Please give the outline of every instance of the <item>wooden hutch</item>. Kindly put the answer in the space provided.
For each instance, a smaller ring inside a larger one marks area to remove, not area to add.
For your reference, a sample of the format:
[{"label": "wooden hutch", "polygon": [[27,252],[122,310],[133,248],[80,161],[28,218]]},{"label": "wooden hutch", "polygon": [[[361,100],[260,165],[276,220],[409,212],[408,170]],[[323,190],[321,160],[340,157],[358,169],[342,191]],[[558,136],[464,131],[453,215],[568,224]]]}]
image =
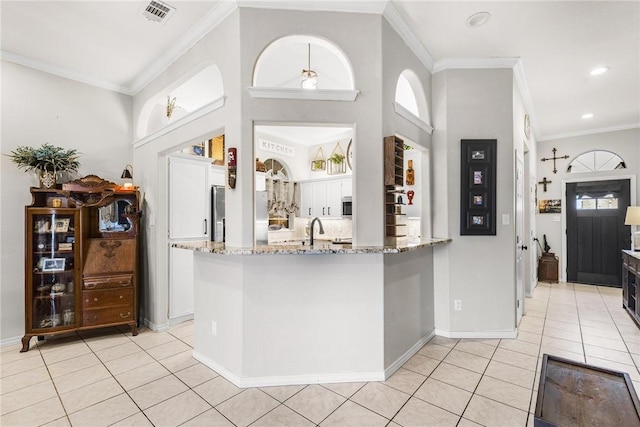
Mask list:
[{"label": "wooden hutch", "polygon": [[22,352],[28,351],[31,337],[67,333],[75,331],[120,325],[130,325],[133,336],[137,335],[138,305],[138,264],[140,209],[139,193],[135,188],[127,189],[94,175],[88,176],[62,185],[61,189],[49,189],[31,188],[32,204],[25,207],[25,334],[22,340]]}]

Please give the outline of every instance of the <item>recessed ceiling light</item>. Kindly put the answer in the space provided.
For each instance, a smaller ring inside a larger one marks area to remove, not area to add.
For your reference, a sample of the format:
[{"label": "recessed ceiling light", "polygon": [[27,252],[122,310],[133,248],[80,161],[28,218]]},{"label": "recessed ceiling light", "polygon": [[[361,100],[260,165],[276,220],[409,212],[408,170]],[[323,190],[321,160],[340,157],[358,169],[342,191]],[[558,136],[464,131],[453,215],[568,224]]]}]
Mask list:
[{"label": "recessed ceiling light", "polygon": [[594,117],[594,114],[592,113],[587,113],[582,115],[582,119],[590,119]]},{"label": "recessed ceiling light", "polygon": [[594,76],[596,75],[600,75],[605,73],[611,68],[608,66],[600,66],[591,70],[590,75]]},{"label": "recessed ceiling light", "polygon": [[479,12],[469,16],[466,20],[466,22],[467,26],[472,27],[472,28],[481,26],[488,22],[491,17],[491,14],[487,12]]}]

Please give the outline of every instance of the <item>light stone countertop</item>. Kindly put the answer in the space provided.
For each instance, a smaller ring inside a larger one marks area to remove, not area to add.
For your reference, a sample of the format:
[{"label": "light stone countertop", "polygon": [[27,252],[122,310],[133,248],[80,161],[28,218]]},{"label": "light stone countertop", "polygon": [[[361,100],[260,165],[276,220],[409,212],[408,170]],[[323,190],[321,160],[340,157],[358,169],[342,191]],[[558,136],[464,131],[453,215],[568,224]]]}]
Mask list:
[{"label": "light stone countertop", "polygon": [[171,244],[171,247],[196,251],[212,253],[222,255],[272,255],[276,254],[285,255],[305,255],[328,254],[372,254],[377,253],[390,254],[407,252],[427,247],[450,242],[451,238],[433,238],[431,239],[424,239],[400,243],[394,246],[355,246],[348,244],[331,243],[330,241],[319,241],[312,246],[300,244],[286,244],[260,245],[252,247],[242,248],[227,248],[224,243],[206,241],[184,242],[175,242]]},{"label": "light stone countertop", "polygon": [[622,250],[622,252],[639,260],[640,260],[640,251],[624,250]]}]

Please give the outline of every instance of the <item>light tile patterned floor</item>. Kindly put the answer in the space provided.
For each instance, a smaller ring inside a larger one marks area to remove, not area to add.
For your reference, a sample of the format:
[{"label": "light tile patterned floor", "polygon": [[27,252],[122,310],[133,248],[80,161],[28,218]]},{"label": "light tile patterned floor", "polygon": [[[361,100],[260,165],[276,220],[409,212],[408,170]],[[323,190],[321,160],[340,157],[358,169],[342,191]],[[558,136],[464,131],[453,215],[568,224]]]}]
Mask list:
[{"label": "light tile patterned floor", "polygon": [[180,324],[162,334],[143,329],[136,338],[127,330],[109,329],[32,343],[32,350],[19,354],[19,346],[2,347],[0,355],[0,425],[5,426],[186,426],[395,426],[532,426],[541,359],[544,352],[629,373],[636,388],[640,391],[640,330],[622,309],[620,289],[581,285],[540,283],[532,298],[526,299],[526,315],[521,322],[517,339],[449,339],[436,336],[387,381],[240,389],[191,357],[193,327],[191,321]]}]

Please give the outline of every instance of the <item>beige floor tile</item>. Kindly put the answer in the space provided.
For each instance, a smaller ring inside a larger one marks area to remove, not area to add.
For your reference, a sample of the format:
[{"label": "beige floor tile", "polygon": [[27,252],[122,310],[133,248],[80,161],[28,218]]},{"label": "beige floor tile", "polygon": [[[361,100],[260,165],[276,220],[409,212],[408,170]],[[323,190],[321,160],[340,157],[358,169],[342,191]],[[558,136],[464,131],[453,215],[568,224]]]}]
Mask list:
[{"label": "beige floor tile", "polygon": [[166,376],[170,374],[170,372],[157,362],[151,363],[115,376],[116,380],[120,383],[125,390],[131,390],[158,379]]},{"label": "beige floor tile", "polygon": [[45,366],[44,366],[30,370],[17,374],[5,377],[0,380],[0,394],[5,395],[3,394],[11,392],[36,384],[51,380],[48,371]]},{"label": "beige floor tile", "polygon": [[606,321],[588,319],[584,319],[580,321],[581,326],[588,326],[597,328],[601,328],[612,327],[614,324],[613,320],[610,319]]},{"label": "beige floor tile", "polygon": [[218,376],[218,373],[209,368],[202,363],[198,363],[182,370],[175,372],[175,374],[177,377],[191,388],[203,383]]},{"label": "beige floor tile", "polygon": [[[284,405],[281,405],[276,408],[259,419],[250,426],[253,427],[271,427],[280,426],[303,427],[313,427],[315,424],[303,417]],[[208,423],[206,427],[210,427]],[[228,423],[230,427],[232,424]]]},{"label": "beige floor tile", "polygon": [[59,395],[67,413],[71,414],[78,411],[123,393],[124,391],[120,385],[111,377],[97,382]]},{"label": "beige floor tile", "polygon": [[129,341],[129,342],[111,347],[108,347],[101,350],[94,352],[103,363],[129,355],[134,354],[139,354],[142,350],[133,342]]},{"label": "beige floor tile", "polygon": [[185,336],[180,338],[181,341],[187,345],[192,348],[195,347],[195,339],[194,335],[189,335],[191,336]]},{"label": "beige floor tile", "polygon": [[[549,347],[542,347],[540,356],[547,354],[556,356],[575,361],[579,362],[584,363],[585,359],[584,355]],[[543,357],[539,357],[539,363],[537,369],[541,368],[540,367],[540,363]]]},{"label": "beige floor tile", "polygon": [[[210,409],[181,425],[181,427],[233,427],[235,426],[215,409]],[[277,425],[276,423],[271,426]]]},{"label": "beige floor tile", "polygon": [[601,359],[608,360],[619,363],[630,365],[634,365],[633,361],[629,353],[625,351],[619,351],[601,347],[587,344],[584,345],[585,356],[590,357],[595,357]]},{"label": "beige floor tile", "polygon": [[73,427],[105,427],[111,425],[129,417],[139,412],[139,409],[127,394],[123,393],[77,412],[69,415],[69,418]]},{"label": "beige floor tile", "polygon": [[350,400],[389,419],[391,419],[405,403],[410,398],[410,394],[405,393],[380,383],[371,382],[367,384],[356,393]]},{"label": "beige floor tile", "polygon": [[583,341],[585,345],[591,345],[624,352],[628,352],[627,347],[622,339],[600,337],[588,336],[584,336]]},{"label": "beige floor tile", "polygon": [[535,372],[525,369],[509,365],[493,360],[492,360],[486,370],[485,375],[527,388],[532,388],[535,377]]},{"label": "beige floor tile", "polygon": [[412,397],[394,418],[393,421],[405,427],[414,426],[436,426],[441,427],[456,426],[459,416],[444,410],[414,397]]},{"label": "beige floor tile", "polygon": [[493,378],[485,375],[481,380],[476,391],[477,394],[522,410],[528,413],[532,391],[532,388],[526,388],[507,382]]},{"label": "beige floor tile", "polygon": [[52,380],[48,380],[15,391],[3,394],[0,403],[0,415],[4,415],[49,399],[57,396]]},{"label": "beige floor tile", "polygon": [[515,339],[502,339],[499,348],[503,348],[509,350],[518,352],[538,357],[537,356],[539,351],[539,345],[528,342]]},{"label": "beige floor tile", "polygon": [[130,343],[132,341],[127,337],[118,331],[117,333],[113,333],[85,338],[86,344],[95,352],[104,349],[124,344]]},{"label": "beige floor tile", "polygon": [[46,365],[52,378],[55,378],[90,367],[95,366],[101,363],[94,353],[89,353],[84,355],[48,365]]},{"label": "beige floor tile", "polygon": [[147,351],[151,356],[157,360],[161,360],[191,349],[189,346],[178,340],[176,340],[150,348]]},{"label": "beige floor tile", "polygon": [[322,384],[322,386],[344,397],[349,398],[367,383],[363,382],[346,382],[344,383],[328,383]]},{"label": "beige floor tile", "polygon": [[522,330],[519,327],[517,338],[517,340],[526,342],[538,345],[540,344],[542,338],[542,334],[534,333]]},{"label": "beige floor tile", "polygon": [[45,353],[51,351],[57,351],[67,346],[72,346],[80,343],[81,344],[83,343],[82,339],[78,334],[74,333],[69,333],[69,334],[49,336],[44,340],[34,340],[31,342],[36,344],[41,353]]},{"label": "beige floor tile", "polygon": [[429,342],[418,351],[418,354],[431,358],[435,360],[443,360],[446,355],[451,351],[451,347],[443,346],[438,344],[434,344]]},{"label": "beige floor tile", "polygon": [[155,426],[177,426],[198,416],[211,408],[211,406],[199,396],[191,390],[189,390],[160,403],[145,410],[144,413]]},{"label": "beige floor tile", "polygon": [[143,366],[155,362],[155,360],[144,351],[140,351],[115,359],[110,360],[104,363],[106,367],[111,373],[113,375],[117,375]]},{"label": "beige floor tile", "polygon": [[541,348],[553,348],[557,349],[571,352],[579,354],[583,354],[583,346],[581,342],[576,342],[563,339],[560,339],[547,336],[543,336]]},{"label": "beige floor tile", "polygon": [[111,377],[111,375],[104,365],[100,364],[74,372],[55,378],[54,381],[57,391],[60,394],[66,393],[71,391],[97,382]]},{"label": "beige floor tile", "polygon": [[581,329],[582,335],[585,337],[589,336],[590,337],[601,337],[613,339],[623,339],[615,326],[613,326],[610,328],[600,328],[581,325]]},{"label": "beige floor tile", "polygon": [[492,359],[510,365],[534,371],[536,370],[538,359],[537,357],[509,350],[502,348],[498,348],[494,354]]},{"label": "beige floor tile", "polygon": [[468,391],[473,392],[480,380],[481,375],[477,373],[445,363],[441,363],[431,375],[431,378],[435,379]]},{"label": "beige floor tile", "polygon": [[564,330],[572,332],[580,333],[581,329],[581,325],[576,324],[572,323],[569,323],[547,319],[545,322],[545,328],[553,328],[559,330]]},{"label": "beige floor tile", "polygon": [[470,341],[477,342],[482,344],[489,345],[493,347],[497,347],[502,339],[486,338],[472,338],[466,340]]},{"label": "beige floor tile", "polygon": [[172,372],[176,372],[198,363],[201,363],[192,357],[193,351],[190,349],[158,361],[165,367]]},{"label": "beige floor tile", "polygon": [[436,344],[451,348],[452,348],[458,343],[459,339],[455,338],[448,338],[436,335],[427,343],[432,344]]},{"label": "beige floor tile", "polygon": [[65,416],[64,408],[57,396],[31,406],[25,407],[19,410],[0,416],[0,425],[8,427],[19,426],[39,426],[53,421]]},{"label": "beige floor tile", "polygon": [[350,401],[347,401],[335,411],[320,424],[321,427],[382,427],[386,426],[389,420],[357,404]]},{"label": "beige floor tile", "polygon": [[69,420],[67,416],[65,416],[46,423],[39,427],[71,427],[70,421]]},{"label": "beige floor tile", "polygon": [[458,427],[483,427],[482,425],[469,420],[464,418],[461,418],[457,426]]},{"label": "beige floor tile", "polygon": [[[275,386],[265,387],[259,388],[263,391],[280,402],[283,402],[288,399],[292,396],[297,393],[305,387],[305,385],[293,385],[289,386]],[[361,387],[364,383],[361,383]],[[350,383],[344,383],[347,384],[352,384]]]},{"label": "beige floor tile", "polygon": [[[543,324],[537,325],[539,324],[533,324],[529,322],[524,322],[522,320],[518,326],[518,331],[522,333],[522,331],[538,335],[541,335],[544,328]],[[525,339],[525,341],[529,341],[527,340]]]},{"label": "beige floor tile", "polygon": [[181,393],[189,388],[181,382],[181,381],[172,375],[167,376],[151,382],[137,388],[129,391],[129,395],[140,408],[140,409],[144,410]]},{"label": "beige floor tile", "polygon": [[495,346],[492,346],[478,342],[474,341],[460,340],[453,349],[459,351],[460,351],[478,356],[489,359],[491,358],[495,350]]},{"label": "beige floor tile", "polygon": [[458,415],[462,414],[472,395],[470,392],[437,380],[429,378],[419,389],[414,396],[429,403],[437,406]]},{"label": "beige floor tile", "polygon": [[0,379],[9,376],[14,375],[38,368],[43,367],[45,364],[42,358],[39,354],[38,357],[27,357],[29,358],[15,360],[11,362],[5,363],[0,364]]},{"label": "beige floor tile", "polygon": [[459,351],[454,348],[447,356],[444,360],[444,362],[463,368],[482,374],[486,368],[490,360],[490,359]]},{"label": "beige floor tile", "polygon": [[141,411],[135,414],[120,421],[116,423],[111,425],[111,427],[153,427],[153,425],[148,419]]},{"label": "beige floor tile", "polygon": [[545,327],[543,334],[544,337],[550,337],[560,339],[567,340],[580,343],[582,339],[581,333],[572,331],[558,329],[550,327]]},{"label": "beige floor tile", "polygon": [[[6,345],[4,346],[0,346],[0,362],[2,359],[2,355],[3,357],[5,353],[8,353],[19,352],[22,347],[21,343],[20,342],[16,342],[15,344]],[[24,353],[22,354],[26,354],[28,353]]]},{"label": "beige floor tile", "polygon": [[383,382],[384,384],[406,393],[413,394],[428,377],[400,367],[390,378]]},{"label": "beige floor tile", "polygon": [[[8,363],[19,360],[24,360],[33,357],[41,357],[41,354],[37,346],[32,346],[31,350],[27,352],[23,353],[20,352],[21,346],[20,346],[11,351],[3,351],[0,355],[0,364]],[[0,347],[0,348],[4,349],[7,347]],[[12,345],[8,347],[13,347]]]},{"label": "beige floor tile", "polygon": [[319,385],[310,385],[285,402],[285,405],[292,409],[306,418],[317,424],[321,422],[345,401],[345,398]]},{"label": "beige floor tile", "polygon": [[147,350],[154,347],[172,342],[178,341],[176,337],[167,332],[154,332],[150,331],[149,333],[141,334],[131,340],[133,342],[139,346],[143,349]]},{"label": "beige floor tile", "polygon": [[612,361],[588,356],[586,358],[586,363],[592,365],[614,370],[628,373],[632,381],[640,381],[640,375],[636,366],[627,365]]},{"label": "beige floor tile", "polygon": [[463,417],[483,425],[492,426],[503,426],[507,427],[518,426],[526,426],[528,413],[526,412],[478,395],[474,395],[465,411]]},{"label": "beige floor tile", "polygon": [[430,375],[440,362],[431,358],[423,356],[419,354],[415,354],[412,358],[403,365],[403,368],[416,372],[425,376]]},{"label": "beige floor tile", "polygon": [[243,391],[215,407],[217,410],[228,419],[237,426],[247,426],[266,414],[281,404],[281,403],[264,392],[256,388],[252,388]]},{"label": "beige floor tile", "polygon": [[170,328],[168,332],[172,335],[178,338],[181,338],[195,334],[194,333],[194,326],[193,321],[187,321],[175,326]]},{"label": "beige floor tile", "polygon": [[194,391],[203,398],[211,405],[215,407],[222,402],[243,391],[221,376],[219,376],[193,388]]}]

